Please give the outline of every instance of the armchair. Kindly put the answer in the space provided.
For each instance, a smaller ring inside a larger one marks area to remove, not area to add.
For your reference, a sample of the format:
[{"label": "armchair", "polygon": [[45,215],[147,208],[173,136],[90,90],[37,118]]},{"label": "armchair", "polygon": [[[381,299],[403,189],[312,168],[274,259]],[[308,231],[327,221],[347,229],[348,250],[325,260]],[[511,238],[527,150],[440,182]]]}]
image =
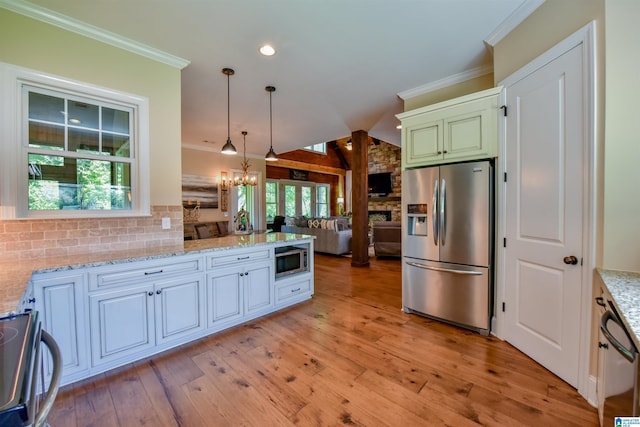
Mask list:
[{"label": "armchair", "polygon": [[377,221],[373,223],[373,238],[374,252],[376,256],[380,256],[401,257],[401,239],[402,235],[401,230],[401,223],[396,221]]}]

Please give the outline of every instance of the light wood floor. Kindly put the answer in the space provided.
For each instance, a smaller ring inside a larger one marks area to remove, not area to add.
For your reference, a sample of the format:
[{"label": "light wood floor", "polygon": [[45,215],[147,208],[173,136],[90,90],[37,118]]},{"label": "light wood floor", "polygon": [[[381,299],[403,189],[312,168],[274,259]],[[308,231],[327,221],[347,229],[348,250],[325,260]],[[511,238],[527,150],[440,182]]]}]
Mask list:
[{"label": "light wood floor", "polygon": [[597,412],[569,386],[505,342],[402,312],[400,261],[371,259],[371,266],[364,268],[351,268],[349,258],[316,255],[316,293],[312,300],[280,312],[63,389],[55,403],[49,422],[53,427],[82,426],[324,426],[347,425],[374,426],[426,425],[441,426],[597,426]]}]

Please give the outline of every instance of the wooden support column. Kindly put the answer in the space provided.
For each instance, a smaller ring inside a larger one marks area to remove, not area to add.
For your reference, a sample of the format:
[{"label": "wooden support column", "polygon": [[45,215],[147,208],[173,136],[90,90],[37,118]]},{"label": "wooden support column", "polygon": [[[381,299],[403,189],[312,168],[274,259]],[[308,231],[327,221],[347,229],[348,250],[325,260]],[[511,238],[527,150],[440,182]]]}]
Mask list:
[{"label": "wooden support column", "polygon": [[368,184],[367,180],[368,176],[368,133],[363,130],[352,132],[352,214],[352,239],[351,243],[352,255],[352,260],[351,265],[355,267],[364,267],[369,265],[368,246],[369,246],[368,227]]}]

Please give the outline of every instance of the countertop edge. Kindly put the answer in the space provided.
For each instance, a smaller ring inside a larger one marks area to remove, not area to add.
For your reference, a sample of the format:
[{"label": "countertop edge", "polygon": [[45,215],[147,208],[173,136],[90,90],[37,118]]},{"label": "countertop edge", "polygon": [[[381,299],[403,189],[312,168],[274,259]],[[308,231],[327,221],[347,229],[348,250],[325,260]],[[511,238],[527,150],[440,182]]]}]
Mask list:
[{"label": "countertop edge", "polygon": [[10,313],[19,310],[21,300],[33,274],[43,274],[77,270],[81,269],[174,257],[178,256],[203,254],[224,251],[240,250],[252,247],[266,246],[275,246],[300,243],[316,239],[311,235],[278,232],[274,233],[243,235],[231,235],[209,239],[186,241],[181,244],[141,249],[85,254],[73,256],[51,257],[15,262],[0,262],[0,313]]}]

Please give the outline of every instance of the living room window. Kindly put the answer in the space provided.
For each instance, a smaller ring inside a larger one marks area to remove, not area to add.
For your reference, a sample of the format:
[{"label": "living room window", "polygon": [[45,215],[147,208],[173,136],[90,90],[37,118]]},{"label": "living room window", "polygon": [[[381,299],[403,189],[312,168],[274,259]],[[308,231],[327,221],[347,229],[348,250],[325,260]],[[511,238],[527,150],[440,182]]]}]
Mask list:
[{"label": "living room window", "polygon": [[278,201],[279,211],[285,216],[291,217],[301,215],[308,217],[329,217],[329,185],[325,184],[309,182],[287,181],[280,181],[279,190],[280,197]]},{"label": "living room window", "polygon": [[[148,110],[146,100],[129,95],[48,76],[0,63],[5,76],[4,88],[16,111],[2,111],[3,130],[2,155],[2,180],[10,184],[2,186],[2,218],[23,218],[117,216],[149,213],[148,190],[148,177],[140,179],[141,170],[148,171],[146,145],[148,130],[141,128],[141,123],[147,123]],[[14,118],[17,126],[10,126]]]},{"label": "living room window", "polygon": [[266,189],[266,193],[265,197],[266,201],[266,219],[268,224],[272,224],[274,219],[278,214],[278,185],[277,181],[271,180],[267,180],[265,188]]}]

